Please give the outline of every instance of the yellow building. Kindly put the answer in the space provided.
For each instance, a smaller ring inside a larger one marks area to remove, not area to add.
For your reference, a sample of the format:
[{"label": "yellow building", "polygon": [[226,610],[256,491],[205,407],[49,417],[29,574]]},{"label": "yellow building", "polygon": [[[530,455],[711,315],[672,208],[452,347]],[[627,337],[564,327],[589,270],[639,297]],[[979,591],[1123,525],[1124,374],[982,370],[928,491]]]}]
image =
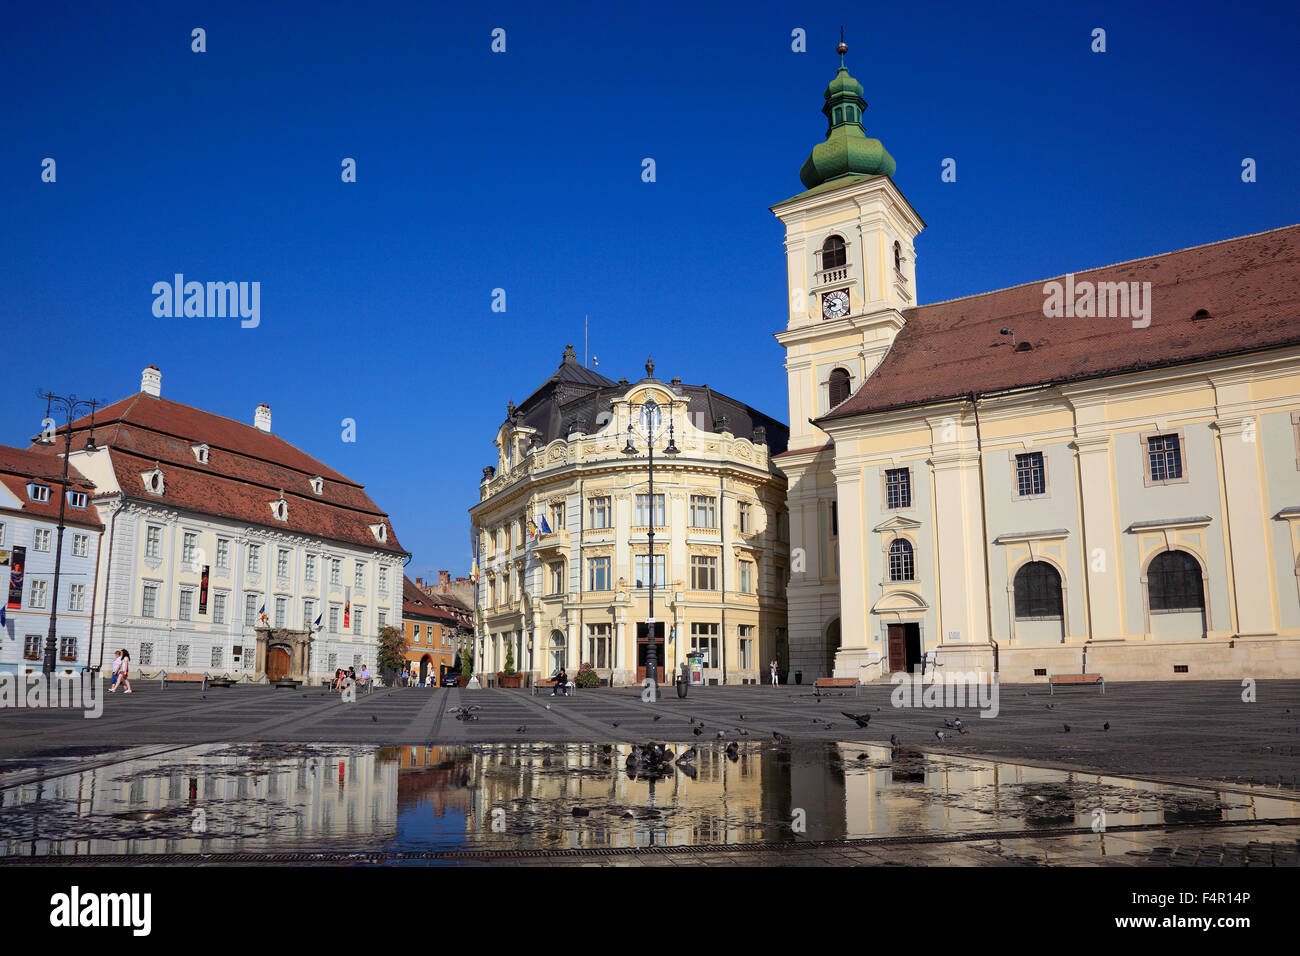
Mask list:
[{"label": "yellow building", "polygon": [[440,685],[442,676],[452,669],[456,655],[458,627],[456,617],[438,604],[409,578],[403,577],[403,626],[406,649],[404,655],[413,675],[412,683]]},{"label": "yellow building", "polygon": [[1300,284],[1300,227],[1289,227],[965,298],[918,307],[915,239],[925,225],[893,182],[894,160],[861,129],[862,88],[842,65],[825,96],[829,131],[800,172],[806,190],[772,208],[786,229],[790,322],[776,337],[787,351],[791,448],[777,459],[788,479],[793,571],[789,591],[791,664],[809,673],[867,679],[916,666],[929,654],[946,670],[999,669],[1004,680],[1042,680],[1051,673],[1101,672],[1107,680],[1300,676],[1300,324],[1295,305]]},{"label": "yellow building", "polygon": [[[484,469],[479,502],[470,512],[479,543],[475,670],[488,683],[505,667],[510,647],[516,670],[545,679],[563,665],[572,677],[583,663],[591,664],[603,680],[619,686],[643,680],[652,628],[661,681],[670,668],[675,674],[693,650],[705,656],[705,679],[737,684],[765,678],[769,659],[785,656],[785,579],[789,568],[784,517],[785,481],[769,457],[785,448],[787,431],[781,423],[707,387],[654,379],[652,362],[641,382],[613,381],[581,365],[569,346],[557,371],[518,407],[511,403],[496,436],[498,464]],[[653,425],[654,485],[651,491],[646,426]],[[656,607],[649,608],[653,574]]]}]

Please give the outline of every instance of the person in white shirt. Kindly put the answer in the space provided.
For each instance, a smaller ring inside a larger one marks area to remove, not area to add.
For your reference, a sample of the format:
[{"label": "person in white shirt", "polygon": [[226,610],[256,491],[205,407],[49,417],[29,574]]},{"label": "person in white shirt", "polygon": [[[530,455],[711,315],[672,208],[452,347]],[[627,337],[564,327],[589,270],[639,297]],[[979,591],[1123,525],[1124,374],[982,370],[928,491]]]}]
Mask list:
[{"label": "person in white shirt", "polygon": [[778,685],[778,663],[774,658],[770,663],[770,680],[772,685]]},{"label": "person in white shirt", "polygon": [[119,680],[123,661],[123,654],[122,650],[118,650],[115,654],[111,675],[110,693],[116,692],[116,688]]}]

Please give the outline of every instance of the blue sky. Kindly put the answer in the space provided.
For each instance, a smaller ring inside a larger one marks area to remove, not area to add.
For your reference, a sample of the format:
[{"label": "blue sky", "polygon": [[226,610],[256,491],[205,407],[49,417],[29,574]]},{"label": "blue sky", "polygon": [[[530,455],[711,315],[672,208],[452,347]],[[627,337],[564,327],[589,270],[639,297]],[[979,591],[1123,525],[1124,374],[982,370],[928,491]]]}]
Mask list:
[{"label": "blue sky", "polygon": [[[520,401],[556,367],[566,341],[581,349],[585,313],[601,373],[637,378],[648,353],[662,376],[709,384],[784,420],[787,412],[782,352],[771,336],[786,320],[782,228],[767,207],[800,191],[798,168],[825,131],[821,92],[834,74],[839,24],[846,26],[849,68],[866,88],[866,127],[897,159],[896,181],[928,225],[916,243],[920,301],[936,301],[1300,222],[1295,4],[1156,3],[1135,11],[1099,4],[818,5],[750,3],[714,9],[704,4],[187,4],[27,4],[10,9],[1,41],[0,278],[8,361],[0,443],[21,444],[39,429],[38,387],[114,400],[137,391],[143,365],[161,367],[164,396],[248,422],[258,401],[272,406],[275,432],[366,486],[412,553],[411,576],[469,569],[468,509],[508,400]],[[154,318],[152,285],[180,271],[190,279],[261,282],[261,325],[244,330],[235,319]],[[357,160],[357,183],[340,181],[342,158]],[[1257,160],[1258,182],[1241,182],[1242,158]],[[192,28],[206,29],[207,53],[191,53]],[[957,183],[939,181],[945,157],[957,159]],[[41,183],[43,158],[56,159],[57,182]],[[506,29],[506,53],[491,53],[491,31]],[[506,313],[491,312],[492,289],[506,289]],[[1106,29],[1107,52],[1090,52],[1095,27]],[[793,29],[806,30],[808,52],[791,52]],[[342,442],[342,419],[357,420],[357,442]],[[641,182],[644,157],[656,160],[657,182]]]}]

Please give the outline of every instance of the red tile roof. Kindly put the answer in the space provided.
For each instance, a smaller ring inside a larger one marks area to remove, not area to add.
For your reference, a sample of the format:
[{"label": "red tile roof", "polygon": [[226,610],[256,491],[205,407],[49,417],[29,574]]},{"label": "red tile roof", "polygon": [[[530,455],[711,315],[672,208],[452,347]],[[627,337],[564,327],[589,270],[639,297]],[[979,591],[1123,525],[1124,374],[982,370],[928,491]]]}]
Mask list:
[{"label": "red tile roof", "polygon": [[[1128,318],[1045,318],[1045,281],[905,310],[906,323],[881,363],[852,396],[817,421],[829,422],[857,415],[927,404],[967,395],[1096,378],[1291,345],[1300,344],[1300,224],[1074,274],[1074,282],[1151,282],[1150,327],[1134,328]],[[1031,351],[1013,351],[1002,327],[1013,328],[1017,342],[1030,342]],[[1203,308],[1210,316],[1197,321],[1192,316]]]},{"label": "red tile roof", "polygon": [[[46,451],[35,451],[0,445],[0,480],[22,503],[21,509],[0,509],[8,513],[42,517],[57,522],[60,510],[60,490],[63,480],[62,445],[59,446],[60,457],[54,457]],[[73,465],[69,466],[67,487],[72,490],[80,490],[87,493],[88,500],[86,509],[73,508],[70,504],[65,510],[65,524],[96,529],[103,528],[96,511],[89,503],[89,497],[94,494],[95,486]],[[31,500],[27,486],[33,479],[50,488],[49,500],[44,503]]]},{"label": "red tile roof", "polygon": [[439,607],[413,582],[409,578],[404,576],[403,589],[403,619],[417,618],[453,626],[457,623],[454,615]]},{"label": "red tile roof", "polygon": [[[164,473],[164,492],[160,503],[191,511],[291,531],[366,548],[405,554],[387,517],[364,492],[364,488],[271,433],[173,401],[140,393],[95,412],[95,443],[107,448],[118,484],[127,498],[142,501],[160,501],[145,489],[141,474],[158,465]],[[288,505],[287,522],[274,519],[270,506],[282,493]],[[80,434],[89,430],[90,420],[88,416],[72,424],[74,448],[84,444]],[[201,443],[209,446],[208,464],[198,463],[192,448]],[[387,541],[378,542],[368,526],[387,523]],[[313,494],[309,479],[319,476],[323,479],[322,495]],[[52,454],[49,448],[33,447],[34,453]]]}]

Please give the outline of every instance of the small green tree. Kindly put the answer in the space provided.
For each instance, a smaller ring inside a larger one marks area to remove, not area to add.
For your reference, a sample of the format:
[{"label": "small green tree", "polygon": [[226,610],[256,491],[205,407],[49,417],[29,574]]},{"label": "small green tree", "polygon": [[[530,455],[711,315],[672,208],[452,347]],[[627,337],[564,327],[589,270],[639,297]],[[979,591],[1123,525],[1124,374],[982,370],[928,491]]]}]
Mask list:
[{"label": "small green tree", "polygon": [[514,655],[513,642],[507,642],[507,650],[503,674],[512,675],[516,673]]},{"label": "small green tree", "polygon": [[377,659],[380,666],[383,670],[400,672],[405,662],[405,655],[407,647],[402,629],[388,624],[379,632]]},{"label": "small green tree", "polygon": [[471,645],[469,639],[465,638],[462,644],[460,653],[461,657],[461,674],[467,680],[472,676],[473,670],[471,652]]}]

